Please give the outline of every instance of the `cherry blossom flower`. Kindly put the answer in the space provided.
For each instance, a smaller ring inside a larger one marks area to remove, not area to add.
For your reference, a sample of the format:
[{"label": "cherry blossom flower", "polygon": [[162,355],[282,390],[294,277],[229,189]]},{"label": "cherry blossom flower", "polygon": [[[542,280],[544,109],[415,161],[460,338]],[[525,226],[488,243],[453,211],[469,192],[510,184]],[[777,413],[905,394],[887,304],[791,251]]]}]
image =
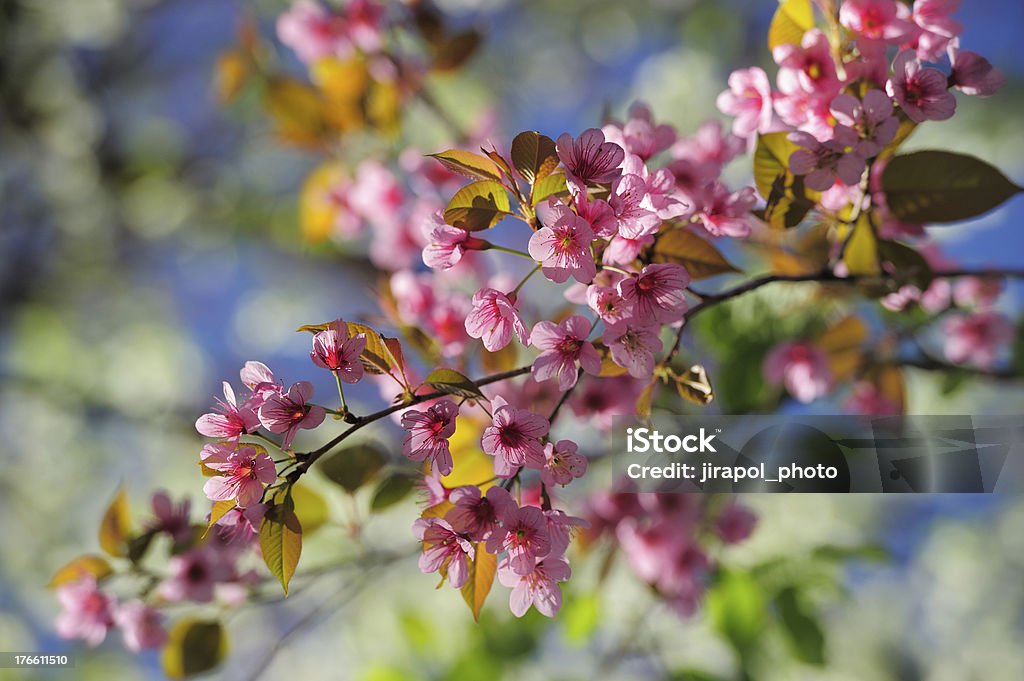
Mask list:
[{"label": "cherry blossom flower", "polygon": [[423,249],[423,262],[429,267],[436,270],[449,270],[460,262],[467,251],[472,250],[481,250],[486,246],[486,242],[473,236],[470,232],[445,224],[441,210],[431,214],[424,224],[423,231],[428,244]]},{"label": "cherry blossom flower", "polygon": [[557,378],[559,391],[566,391],[576,384],[579,365],[585,372],[595,375],[600,373],[601,363],[600,356],[592,344],[586,341],[591,329],[591,323],[584,317],[575,314],[556,324],[549,321],[541,321],[534,326],[530,338],[530,344],[543,351],[533,362],[532,373],[536,382]]},{"label": "cherry blossom flower", "polygon": [[229,546],[247,546],[257,539],[260,525],[269,505],[263,503],[255,503],[242,508],[237,507],[228,511],[215,524],[220,540]]},{"label": "cherry blossom flower", "polygon": [[822,351],[810,343],[802,341],[786,341],[773,348],[766,357],[763,364],[763,373],[768,382],[776,385],[784,384],[789,393],[800,402],[808,403],[826,394],[831,389],[832,377],[827,358]]},{"label": "cherry blossom flower", "polygon": [[488,351],[495,352],[506,346],[511,340],[513,332],[525,345],[528,333],[513,302],[507,295],[492,288],[482,288],[475,293],[472,299],[473,310],[465,317],[465,330],[472,338],[480,338]]},{"label": "cherry blossom flower", "polygon": [[852,129],[843,125],[836,125],[834,138],[825,142],[819,142],[813,135],[800,131],[789,133],[788,138],[801,148],[790,154],[789,167],[794,174],[805,176],[805,183],[808,188],[817,191],[824,191],[832,187],[837,179],[849,186],[858,184],[866,165],[866,160],[856,149],[860,136]]},{"label": "cherry blossom flower", "polygon": [[330,12],[317,2],[310,0],[297,0],[288,11],[279,16],[276,27],[278,37],[283,44],[295,51],[300,60],[308,64],[328,56],[344,56],[352,50],[344,17]]},{"label": "cherry blossom flower", "polygon": [[608,200],[618,224],[618,233],[623,236],[632,239],[650,235],[657,231],[662,221],[654,210],[649,200],[647,183],[641,176],[633,174],[624,174],[615,182]]},{"label": "cherry blossom flower", "polygon": [[449,447],[449,438],[454,434],[459,407],[450,399],[444,398],[422,411],[410,409],[403,413],[401,419],[402,425],[407,431],[403,444],[403,454],[412,461],[421,461],[428,460],[437,468],[441,475],[449,475],[454,467]]},{"label": "cherry blossom flower", "polygon": [[190,521],[190,501],[186,496],[179,505],[175,506],[170,497],[166,492],[161,491],[154,494],[151,501],[153,512],[155,516],[154,520],[146,524],[145,528],[147,532],[161,532],[166,534],[176,542],[184,542],[192,537],[193,531]]},{"label": "cherry blossom flower", "polygon": [[[824,96],[799,90],[788,94],[779,94],[774,101],[774,108],[783,122],[799,130],[810,134],[819,140],[827,140],[832,137],[834,120],[829,107],[834,93]],[[887,74],[887,63],[885,66]]]},{"label": "cherry blossom flower", "polygon": [[556,151],[565,168],[568,187],[576,194],[586,193],[587,183],[599,183],[610,182],[620,175],[619,165],[622,161],[625,153],[622,147],[615,143],[606,141],[604,133],[600,129],[590,128],[582,132],[575,140],[567,133],[563,133],[556,142]]},{"label": "cherry blossom flower", "polygon": [[619,292],[616,286],[600,286],[595,284],[587,287],[585,300],[588,307],[592,310],[606,323],[613,323],[633,316],[633,306],[631,302],[625,300]]},{"label": "cherry blossom flower", "polygon": [[683,193],[677,187],[675,178],[671,171],[665,168],[660,168],[653,171],[649,170],[644,162],[639,156],[628,154],[622,165],[624,176],[633,175],[640,177],[645,182],[645,194],[639,206],[654,213],[661,220],[667,220],[685,215],[691,209]]},{"label": "cherry blossom flower", "polygon": [[572,535],[579,529],[584,529],[590,527],[590,523],[585,519],[567,515],[564,511],[551,509],[543,511],[549,536],[550,548],[549,558],[554,556],[563,555],[568,548]]},{"label": "cherry blossom flower", "polygon": [[284,433],[282,447],[289,448],[298,429],[312,429],[318,427],[325,419],[325,412],[322,407],[306,404],[315,390],[310,382],[300,381],[291,386],[287,393],[269,396],[259,409],[259,418],[263,426],[273,433]]},{"label": "cherry blossom flower", "polygon": [[[670,154],[676,161],[685,160],[697,165],[702,176],[707,180],[717,177],[725,165],[743,151],[745,147],[743,139],[733,134],[724,132],[721,121],[716,120],[703,123],[692,137],[681,138],[671,149]],[[677,184],[681,184],[671,162],[668,167],[676,177]]]},{"label": "cherry blossom flower", "polygon": [[204,491],[209,499],[216,501],[235,500],[238,506],[243,508],[251,504],[259,502],[262,497],[264,485],[272,483],[277,477],[276,467],[268,454],[250,446],[243,446],[222,457],[208,457],[203,461],[204,465],[221,474],[209,478],[204,486]]},{"label": "cherry blossom flower", "polygon": [[541,479],[547,486],[568,485],[573,479],[582,477],[586,472],[588,464],[587,459],[578,453],[578,447],[575,442],[568,440],[561,440],[556,443],[546,443],[544,451],[546,462],[541,472]]},{"label": "cherry blossom flower", "polygon": [[849,94],[841,94],[832,99],[831,112],[839,123],[857,131],[862,139],[857,146],[858,153],[865,158],[874,157],[895,138],[900,123],[893,113],[892,99],[880,90],[873,89],[865,93],[861,101]]},{"label": "cherry blossom flower", "polygon": [[993,311],[983,311],[970,314],[961,314],[951,315],[945,322],[944,329],[946,336],[944,349],[946,358],[954,364],[969,364],[984,369],[991,369],[995,364],[1000,350],[1015,337],[1015,326],[1004,316]]},{"label": "cherry blossom flower", "polygon": [[734,502],[725,507],[716,517],[714,528],[716,535],[724,542],[728,544],[740,543],[751,535],[757,523],[757,517],[749,508]]},{"label": "cherry blossom flower", "polygon": [[543,468],[545,460],[540,438],[547,434],[550,425],[547,419],[528,410],[515,408],[508,404],[503,397],[497,396],[492,400],[493,412],[493,422],[483,431],[481,446],[484,452],[495,457],[495,474],[499,477],[507,478],[512,476],[524,465],[537,469]]},{"label": "cherry blossom flower", "polygon": [[960,0],[915,0],[910,18],[918,29],[912,43],[916,46],[917,58],[927,61],[937,61],[953,39],[963,31],[963,26],[950,17],[959,8]]},{"label": "cherry blossom flower", "polygon": [[610,349],[612,359],[617,365],[627,369],[630,375],[636,378],[650,378],[654,368],[654,354],[662,351],[662,343],[659,337],[659,328],[655,323],[637,318],[606,325],[603,341]]},{"label": "cherry blossom flower", "polygon": [[641,391],[640,382],[628,376],[618,376],[605,378],[585,378],[581,388],[577,388],[568,403],[574,414],[604,431],[611,430],[615,418],[634,414],[636,400]]},{"label": "cherry blossom flower", "polygon": [[571,276],[581,283],[589,283],[597,273],[591,249],[594,234],[587,220],[579,216],[557,198],[551,198],[537,206],[537,216],[540,220],[542,227],[531,235],[528,245],[530,256],[542,264],[544,276],[557,283],[563,283]]},{"label": "cherry blossom flower", "polygon": [[634,317],[646,323],[656,321],[663,323],[673,323],[680,320],[688,307],[683,292],[690,281],[689,275],[683,266],[675,263],[648,264],[638,275],[623,278],[617,285],[618,291],[624,300],[633,306]]},{"label": "cherry blossom flower", "polygon": [[550,553],[550,544],[546,519],[540,508],[527,505],[517,507],[514,502],[510,505],[503,504],[495,507],[502,528],[493,532],[486,545],[487,551],[493,553],[508,551],[506,560],[509,566],[516,574],[527,575],[532,571],[538,562]]},{"label": "cherry blossom flower", "polygon": [[650,108],[644,102],[634,102],[629,109],[628,118],[625,124],[613,123],[605,125],[602,129],[607,140],[621,146],[627,153],[636,155],[645,161],[660,152],[670,147],[676,141],[676,132],[672,126],[664,124],[655,124]]},{"label": "cherry blossom flower", "polygon": [[869,381],[857,381],[854,385],[848,398],[844,403],[844,408],[853,413],[871,416],[895,416],[901,413],[900,406],[882,394],[877,385]]},{"label": "cherry blossom flower", "polygon": [[117,606],[113,613],[114,622],[121,628],[126,647],[133,652],[139,652],[143,650],[160,648],[167,641],[167,632],[163,625],[161,614],[155,609],[136,599]]},{"label": "cherry blossom flower", "polygon": [[171,556],[168,563],[169,576],[158,586],[158,593],[170,602],[190,601],[198,603],[207,603],[214,599],[216,583],[228,580],[232,576],[233,568],[217,550],[207,546],[203,546],[178,555]]},{"label": "cherry blossom flower", "polygon": [[445,520],[458,532],[467,536],[475,542],[485,541],[500,527],[496,508],[516,505],[510,493],[500,486],[491,486],[483,496],[479,487],[472,485],[452,489],[449,499],[454,506],[445,514]]},{"label": "cherry blossom flower", "polygon": [[245,404],[239,406],[230,384],[225,381],[223,385],[224,400],[217,400],[217,405],[214,412],[205,414],[199,417],[194,425],[196,429],[201,435],[238,442],[240,435],[255,431],[259,426],[259,420],[253,410]]},{"label": "cherry blossom flower", "polygon": [[498,576],[502,585],[512,588],[509,603],[511,611],[516,617],[522,617],[532,605],[542,614],[548,617],[554,617],[562,606],[562,594],[558,583],[566,581],[571,577],[571,570],[567,561],[562,557],[552,557],[539,562],[529,574],[521,575],[511,568],[507,559],[499,565]]},{"label": "cherry blossom flower", "polygon": [[900,16],[899,3],[894,0],[843,0],[839,13],[839,20],[841,24],[861,37],[873,41],[883,41],[891,43],[898,43],[913,34],[914,28],[913,24],[905,18]]},{"label": "cherry blossom flower", "polygon": [[953,286],[953,298],[958,306],[965,307],[988,308],[993,304],[1005,288],[1005,283],[1000,279],[981,277],[960,277]]},{"label": "cherry blossom flower", "polygon": [[413,525],[414,535],[423,542],[424,549],[419,560],[419,567],[422,572],[427,573],[440,571],[447,576],[449,583],[455,588],[462,588],[468,577],[468,559],[474,559],[475,549],[472,543],[463,535],[455,531],[447,521],[440,518],[418,518]]},{"label": "cherry blossom flower", "polygon": [[733,71],[728,80],[729,89],[719,95],[716,101],[717,108],[726,115],[735,116],[732,127],[732,132],[742,138],[746,138],[757,132],[763,133],[771,130],[773,119],[773,112],[771,86],[767,74],[759,66]]},{"label": "cherry blossom flower", "polygon": [[727,236],[735,238],[746,238],[751,233],[750,214],[757,200],[753,187],[745,187],[736,192],[730,192],[722,182],[714,180],[704,189],[696,206],[694,215],[705,230],[713,236]]},{"label": "cherry blossom flower", "polygon": [[955,43],[950,46],[948,51],[952,69],[948,82],[954,87],[967,95],[985,97],[995,94],[1005,83],[1005,76],[998,70],[985,58],[975,52],[962,50]]},{"label": "cherry blossom flower", "polygon": [[62,607],[62,611],[56,619],[56,632],[64,639],[83,639],[90,647],[96,647],[105,639],[107,631],[114,625],[113,611],[116,605],[115,599],[99,590],[96,579],[91,576],[83,576],[80,580],[60,585],[56,590],[56,596]]},{"label": "cherry blossom flower", "polygon": [[600,199],[590,200],[582,193],[575,196],[573,200],[577,215],[586,221],[591,228],[595,238],[608,238],[616,234],[618,229],[618,221],[611,206],[605,201]]},{"label": "cherry blossom flower", "polygon": [[339,319],[330,323],[328,328],[315,334],[312,340],[313,347],[310,353],[311,360],[318,366],[332,371],[341,381],[351,384],[358,382],[364,376],[364,368],[359,359],[366,346],[366,336],[362,333],[351,337],[349,327],[343,320]]},{"label": "cherry blossom flower", "polygon": [[257,410],[259,405],[269,394],[281,394],[284,387],[277,383],[273,373],[265,364],[257,361],[247,361],[240,371],[240,378],[242,382],[254,395],[246,404]]},{"label": "cherry blossom flower", "polygon": [[838,93],[841,84],[837,75],[827,36],[820,30],[815,28],[804,33],[800,46],[786,43],[773,48],[773,58],[780,67],[778,78],[779,89],[784,93],[789,94],[800,90],[822,96]]},{"label": "cherry blossom flower", "polygon": [[907,50],[899,53],[893,62],[893,74],[887,85],[887,93],[896,100],[908,118],[915,122],[920,123],[926,120],[946,120],[954,115],[956,107],[955,97],[948,91],[949,83],[946,75],[934,68],[923,67],[912,51]]},{"label": "cherry blossom flower", "polygon": [[655,239],[652,234],[634,238],[628,238],[620,235],[613,237],[606,247],[602,255],[602,263],[610,265],[628,265],[634,262],[644,248],[654,243]]}]

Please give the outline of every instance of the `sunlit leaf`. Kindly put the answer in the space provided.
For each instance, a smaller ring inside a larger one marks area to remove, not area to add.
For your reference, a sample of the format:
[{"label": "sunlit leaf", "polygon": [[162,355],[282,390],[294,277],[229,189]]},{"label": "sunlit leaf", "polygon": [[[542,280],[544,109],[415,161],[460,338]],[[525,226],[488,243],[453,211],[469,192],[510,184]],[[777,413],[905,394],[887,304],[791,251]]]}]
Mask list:
[{"label": "sunlit leaf", "polygon": [[415,487],[416,479],[406,473],[395,472],[385,477],[378,485],[371,500],[371,510],[376,511],[382,511],[400,502],[411,493]]},{"label": "sunlit leaf", "polygon": [[495,352],[491,352],[481,347],[480,352],[481,362],[484,369],[488,374],[494,374],[512,370],[517,367],[518,349],[515,343],[511,343]]},{"label": "sunlit leaf", "polygon": [[559,161],[556,151],[555,142],[550,138],[535,131],[525,131],[518,134],[512,141],[510,153],[512,163],[522,178],[532,185],[548,176],[557,168]]},{"label": "sunlit leaf", "polygon": [[219,621],[213,620],[204,620],[189,618],[177,621],[168,633],[168,640],[162,652],[161,658],[164,674],[170,679],[182,679],[201,674],[217,667],[227,655],[227,635]]},{"label": "sunlit leaf", "polygon": [[329,518],[329,509],[326,501],[321,494],[305,483],[299,482],[292,486],[291,493],[295,513],[305,534],[309,534],[324,525]]},{"label": "sunlit leaf", "polygon": [[130,520],[127,495],[123,488],[120,488],[106,510],[100,524],[99,533],[99,545],[109,555],[119,557],[127,555],[127,544],[131,533]]},{"label": "sunlit leaf", "polygon": [[210,518],[207,526],[211,527],[215,524],[229,512],[236,507],[235,500],[230,500],[214,501],[210,514]]},{"label": "sunlit leaf", "polygon": [[766,605],[760,586],[749,574],[744,572],[728,571],[721,574],[718,581],[707,595],[707,606],[711,620],[716,628],[732,645],[739,653],[749,650],[761,635],[764,629]]},{"label": "sunlit leaf", "polygon": [[350,493],[354,492],[374,478],[383,467],[386,461],[386,457],[382,450],[376,444],[368,443],[361,443],[337,451],[326,456],[318,462],[317,467],[328,479],[337,484]]},{"label": "sunlit leaf", "polygon": [[740,272],[721,253],[714,245],[685,228],[678,227],[666,230],[658,236],[653,249],[653,261],[657,263],[676,263],[682,265],[687,271],[692,279],[702,279],[729,272]]},{"label": "sunlit leaf", "polygon": [[533,185],[532,194],[532,205],[536,206],[541,202],[551,197],[564,197],[568,195],[568,189],[564,173],[559,172],[548,175]]},{"label": "sunlit leaf", "polygon": [[682,398],[703,406],[711,403],[714,399],[714,392],[706,371],[702,365],[693,365],[683,374],[675,378],[676,390]]},{"label": "sunlit leaf", "polygon": [[84,577],[91,576],[100,581],[114,572],[107,560],[100,556],[91,554],[76,557],[56,571],[47,585],[52,588],[77,581]]},{"label": "sunlit leaf", "polygon": [[430,372],[424,381],[425,384],[441,392],[461,397],[476,399],[485,399],[479,388],[471,379],[452,369],[440,368]]},{"label": "sunlit leaf", "polygon": [[635,405],[635,412],[638,418],[645,421],[651,417],[654,397],[654,391],[658,381],[652,381],[646,385],[636,400]]},{"label": "sunlit leaf", "polygon": [[451,171],[472,179],[483,180],[500,180],[500,172],[497,166],[488,158],[482,155],[467,151],[453,149],[430,155]]},{"label": "sunlit leaf", "polygon": [[332,198],[331,190],[343,177],[341,168],[335,162],[326,162],[318,167],[305,178],[299,196],[299,219],[301,232],[305,240],[314,243],[327,238],[333,232],[340,208],[337,202]]},{"label": "sunlit leaf", "polygon": [[861,318],[854,315],[845,317],[825,331],[817,340],[818,347],[826,353],[831,371],[836,380],[844,380],[852,375],[862,361],[862,344],[868,339],[869,333],[868,327]]},{"label": "sunlit leaf", "polygon": [[267,509],[260,526],[259,539],[262,556],[269,570],[281,583],[285,596],[288,596],[288,587],[297,566],[301,554],[302,544],[302,528],[294,509],[294,505],[290,497],[286,496]]},{"label": "sunlit leaf", "polygon": [[284,140],[305,146],[319,146],[323,141],[328,128],[324,113],[324,103],[318,91],[309,85],[293,79],[282,77],[275,77],[270,79],[264,92],[264,105],[275,124],[276,133]]},{"label": "sunlit leaf", "polygon": [[498,182],[489,180],[483,180],[469,184],[456,193],[449,203],[444,212],[445,221],[453,226],[470,231],[488,230],[510,213],[509,198],[505,187]]},{"label": "sunlit leaf", "polygon": [[790,155],[799,148],[789,140],[785,131],[758,135],[754,156],[754,172],[755,184],[762,197],[767,199],[771,196],[773,184],[778,176],[787,173]]},{"label": "sunlit leaf", "polygon": [[449,475],[440,477],[442,484],[449,489],[467,485],[474,485],[485,489],[491,485],[494,477],[493,458],[482,451],[480,441],[485,424],[481,421],[467,416],[457,417],[455,434],[448,440],[453,460],[453,470]]},{"label": "sunlit leaf", "polygon": [[218,100],[221,104],[227,104],[233,101],[248,81],[250,74],[250,61],[247,56],[234,50],[222,53],[218,58],[215,67],[215,89]]},{"label": "sunlit leaf", "polygon": [[894,157],[889,162],[882,175],[882,185],[889,210],[900,220],[914,224],[955,222],[977,217],[993,209],[1022,190],[1004,176],[1002,172],[985,162],[972,156],[944,151],[921,151]]},{"label": "sunlit leaf", "polygon": [[486,551],[484,542],[475,543],[475,557],[468,561],[469,567],[469,577],[461,589],[463,597],[474,616],[474,620],[479,621],[479,615],[493,583],[497,566],[497,556]]},{"label": "sunlit leaf", "polygon": [[847,267],[849,274],[856,276],[872,276],[880,274],[880,269],[877,237],[867,215],[862,215],[857,221],[843,251],[843,261]]},{"label": "sunlit leaf", "polygon": [[789,44],[800,45],[804,33],[814,27],[814,18],[811,0],[783,0],[779,5],[769,26],[768,37],[769,51],[780,45]]}]

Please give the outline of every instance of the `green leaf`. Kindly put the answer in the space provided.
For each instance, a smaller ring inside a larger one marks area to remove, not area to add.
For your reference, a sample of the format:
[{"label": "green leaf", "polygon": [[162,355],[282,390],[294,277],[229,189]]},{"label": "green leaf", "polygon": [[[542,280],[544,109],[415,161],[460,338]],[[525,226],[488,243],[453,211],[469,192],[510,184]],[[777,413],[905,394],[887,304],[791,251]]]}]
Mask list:
[{"label": "green leaf", "polygon": [[1022,190],[991,165],[972,156],[942,151],[921,151],[894,157],[887,165],[881,178],[889,210],[899,219],[911,223],[947,223],[970,219],[981,215],[993,209]]},{"label": "green leaf", "polygon": [[182,679],[209,671],[221,663],[227,652],[227,637],[220,622],[213,620],[203,620],[188,618],[176,622],[169,632],[168,640],[162,652],[162,664],[165,675],[172,679]]},{"label": "green leaf", "polygon": [[934,278],[934,273],[927,259],[915,249],[905,244],[899,242],[886,240],[878,240],[878,252],[882,261],[891,265],[894,269],[893,274],[898,281],[914,284],[922,290],[926,289]]},{"label": "green leaf", "polygon": [[875,562],[885,562],[890,558],[890,554],[886,547],[880,544],[866,544],[857,546],[849,546],[827,545],[816,548],[813,553],[816,559],[835,561],[861,560]]},{"label": "green leaf", "polygon": [[371,501],[371,510],[376,511],[382,511],[402,501],[415,487],[416,479],[407,474],[396,472],[385,477],[378,485]]},{"label": "green leaf", "polygon": [[847,267],[850,274],[856,276],[872,276],[880,274],[878,243],[873,229],[867,215],[862,215],[857,222],[843,252],[843,260]]},{"label": "green leaf", "polygon": [[560,196],[569,194],[564,173],[559,172],[550,174],[538,181],[533,185],[532,196],[532,205],[535,207],[541,202],[552,196]]},{"label": "green leaf", "polygon": [[809,193],[805,187],[803,177],[795,176],[791,173],[786,172],[777,176],[772,185],[764,211],[764,220],[774,229],[788,229],[798,226],[804,218],[815,206],[815,200],[809,199]]},{"label": "green leaf", "polygon": [[229,512],[236,507],[236,502],[232,499],[230,500],[216,501],[212,506],[208,523],[207,528],[211,527],[215,524]]},{"label": "green leaf", "polygon": [[259,538],[262,555],[265,563],[270,571],[281,583],[285,596],[288,596],[288,586],[294,573],[301,554],[302,542],[302,527],[294,511],[294,504],[289,494],[277,504],[270,506],[267,510],[260,525]]},{"label": "green leaf", "polygon": [[131,531],[127,494],[121,486],[105,512],[99,528],[99,545],[109,555],[119,557],[127,555],[128,541]]},{"label": "green leaf", "polygon": [[139,563],[145,556],[150,546],[153,539],[157,533],[156,530],[151,530],[130,538],[127,545],[127,557],[133,563]]},{"label": "green leaf", "polygon": [[470,379],[464,375],[454,370],[445,368],[439,368],[431,372],[423,382],[438,391],[457,396],[473,399],[485,399],[478,386]]},{"label": "green leaf", "polygon": [[770,24],[768,34],[768,41],[769,51],[780,45],[789,44],[800,45],[804,33],[814,27],[814,18],[811,0],[785,0],[780,3]]},{"label": "green leaf", "polygon": [[728,272],[741,272],[729,262],[714,245],[685,228],[673,228],[661,233],[653,247],[653,261],[657,263],[676,263],[684,266],[693,280],[706,278]]},{"label": "green leaf", "polygon": [[766,604],[760,586],[747,572],[722,572],[718,581],[708,593],[707,604],[711,619],[715,627],[741,655],[752,647],[760,637],[764,629]]},{"label": "green leaf", "polygon": [[513,166],[526,181],[532,185],[548,176],[555,170],[559,163],[555,143],[551,138],[534,131],[525,131],[518,134],[513,140],[511,146],[511,158]]},{"label": "green leaf", "polygon": [[326,477],[337,484],[350,493],[354,492],[372,479],[381,469],[385,465],[386,457],[377,445],[370,443],[362,443],[343,449],[323,458],[317,466]]},{"label": "green leaf", "polygon": [[754,154],[754,172],[755,184],[760,194],[767,199],[771,196],[773,184],[778,176],[788,173],[788,164],[790,155],[800,147],[788,139],[786,131],[759,135]]},{"label": "green leaf", "polygon": [[466,185],[452,198],[444,212],[444,218],[447,223],[468,231],[479,231],[491,228],[510,213],[509,197],[504,186],[497,181],[483,180]]},{"label": "green leaf", "polygon": [[500,180],[500,172],[495,163],[485,156],[472,152],[460,150],[448,150],[435,154],[428,155],[437,160],[448,169],[456,173],[472,179],[483,180]]},{"label": "green leaf", "polygon": [[497,568],[497,555],[485,551],[485,543],[481,542],[475,544],[475,558],[469,561],[469,577],[461,589],[463,597],[473,614],[475,621],[479,621],[480,612],[492,586]]},{"label": "green leaf", "polygon": [[293,485],[291,489],[291,494],[294,505],[294,509],[304,533],[309,534],[324,525],[329,517],[329,509],[326,501],[321,494],[309,486],[301,482]]},{"label": "green leaf", "polygon": [[74,582],[86,576],[91,576],[99,581],[112,574],[113,570],[107,561],[102,556],[88,554],[77,557],[56,571],[48,584],[51,589],[64,584]]},{"label": "green leaf", "polygon": [[825,637],[819,622],[803,606],[794,587],[787,587],[782,590],[775,599],[775,603],[783,631],[786,635],[786,639],[794,655],[804,663],[819,666],[825,664]]}]

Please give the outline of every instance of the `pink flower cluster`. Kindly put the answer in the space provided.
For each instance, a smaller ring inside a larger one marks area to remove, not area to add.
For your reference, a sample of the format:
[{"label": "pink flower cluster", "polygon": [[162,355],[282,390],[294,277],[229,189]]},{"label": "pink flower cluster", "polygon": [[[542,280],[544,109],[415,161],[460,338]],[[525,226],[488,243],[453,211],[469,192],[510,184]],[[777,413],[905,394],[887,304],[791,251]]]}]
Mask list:
[{"label": "pink flower cluster", "polygon": [[326,7],[316,0],[296,0],[292,7],[277,19],[277,34],[282,43],[293,50],[303,62],[310,63],[328,57],[347,58],[357,51],[371,54],[379,51],[383,42],[383,32],[385,28],[386,12],[384,5],[374,0],[347,0],[343,8],[337,10]]},{"label": "pink flower cluster", "polygon": [[[951,18],[960,4],[958,0],[915,0],[912,7],[896,0],[843,0],[837,18],[847,33],[845,38],[831,42],[824,31],[814,28],[805,32],[799,44],[783,44],[774,48],[773,57],[779,68],[774,91],[768,75],[757,66],[732,72],[728,89],[719,96],[717,103],[721,112],[734,117],[733,133],[752,142],[754,133],[793,131],[789,138],[801,148],[789,158],[791,172],[803,176],[809,190],[843,192],[859,183],[867,163],[895,138],[901,119],[915,123],[948,119],[955,114],[956,101],[950,90],[955,88],[968,95],[989,96],[1003,85],[1003,76],[981,55],[959,49],[960,24]],[[945,70],[926,64],[948,63]],[[890,47],[898,53],[890,62]]]}]

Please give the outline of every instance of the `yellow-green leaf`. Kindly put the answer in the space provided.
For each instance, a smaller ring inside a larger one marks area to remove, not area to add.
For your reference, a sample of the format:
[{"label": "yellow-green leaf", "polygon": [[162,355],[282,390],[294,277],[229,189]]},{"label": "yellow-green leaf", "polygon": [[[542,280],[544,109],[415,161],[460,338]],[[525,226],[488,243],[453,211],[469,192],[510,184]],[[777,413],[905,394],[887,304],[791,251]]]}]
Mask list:
[{"label": "yellow-green leaf", "polygon": [[512,163],[515,168],[523,178],[532,185],[550,175],[556,168],[559,162],[554,141],[550,138],[535,131],[525,131],[520,133],[513,139],[510,152]]},{"label": "yellow-green leaf", "polygon": [[237,505],[233,499],[229,500],[216,501],[213,505],[211,511],[207,528],[211,527],[215,524]]},{"label": "yellow-green leaf", "polygon": [[47,585],[52,588],[68,583],[77,581],[83,577],[91,576],[100,581],[114,572],[109,564],[103,557],[92,554],[87,554],[74,559],[57,570]]},{"label": "yellow-green leaf", "polygon": [[500,179],[500,171],[493,161],[482,155],[472,152],[454,149],[430,155],[451,171],[471,179],[496,181]]},{"label": "yellow-green leaf", "polygon": [[326,501],[320,493],[304,483],[293,484],[291,491],[294,509],[304,533],[308,534],[323,526],[329,518],[329,509]]},{"label": "yellow-green leaf", "polygon": [[99,532],[99,545],[109,555],[119,557],[127,555],[127,544],[131,531],[127,496],[123,488],[120,488],[107,509],[101,521]]},{"label": "yellow-green leaf", "polygon": [[405,473],[395,472],[383,479],[377,487],[371,501],[371,510],[376,511],[381,511],[402,501],[415,487],[416,479]]},{"label": "yellow-green leaf", "polygon": [[489,229],[510,214],[509,198],[505,187],[497,181],[483,180],[468,184],[455,194],[444,211],[445,222],[454,226],[469,231],[479,231]]},{"label": "yellow-green leaf", "polygon": [[880,270],[877,239],[867,214],[859,218],[845,247],[843,254],[843,260],[847,267],[850,274],[857,276],[872,276],[880,274]]},{"label": "yellow-green leaf", "polygon": [[461,589],[463,597],[473,614],[475,620],[479,622],[479,615],[493,583],[497,566],[497,556],[486,551],[485,543],[481,542],[475,544],[475,558],[468,561],[469,573],[468,579]]},{"label": "yellow-green leaf", "polygon": [[260,547],[264,561],[270,571],[280,582],[287,597],[288,587],[300,558],[302,543],[302,527],[294,511],[294,505],[290,497],[285,497],[281,502],[268,508],[261,523],[259,535]]},{"label": "yellow-green leaf", "polygon": [[474,399],[483,399],[483,395],[477,385],[471,379],[453,369],[442,368],[433,370],[423,382],[436,390],[449,394]]},{"label": "yellow-green leaf", "polygon": [[169,632],[168,639],[161,656],[163,671],[170,679],[183,679],[203,673],[213,669],[221,663],[227,654],[227,636],[220,622],[213,620],[204,620],[189,618],[176,622]]},{"label": "yellow-green leaf", "polygon": [[482,365],[485,371],[490,374],[503,372],[512,370],[516,367],[518,355],[518,350],[515,343],[510,343],[503,348],[495,352],[490,352],[483,348],[480,349]]},{"label": "yellow-green leaf", "polygon": [[790,155],[799,148],[787,138],[788,132],[776,132],[759,135],[753,159],[755,184],[759,192],[766,200],[771,196],[773,184],[778,176],[788,172],[788,167]]},{"label": "yellow-green leaf", "polygon": [[682,375],[675,377],[677,391],[682,398],[700,405],[706,405],[714,401],[714,392],[706,371],[702,365],[693,365]]},{"label": "yellow-green leaf", "polygon": [[867,326],[861,318],[854,315],[850,315],[845,317],[825,331],[818,339],[817,346],[826,353],[829,365],[833,375],[838,380],[844,380],[852,375],[861,363],[862,357],[861,345],[867,340],[869,333]]},{"label": "yellow-green leaf", "polygon": [[687,229],[681,227],[666,230],[658,237],[653,250],[653,261],[657,263],[676,263],[682,265],[693,279],[701,279],[728,272],[737,272],[741,271],[729,263],[716,247]]},{"label": "yellow-green leaf", "polygon": [[790,44],[799,45],[805,32],[814,27],[813,9],[811,0],[785,0],[780,3],[770,24],[768,34],[768,44],[770,51],[779,45]]},{"label": "yellow-green leaf", "polygon": [[372,443],[361,443],[346,448],[324,457],[318,464],[317,468],[330,480],[334,482],[350,493],[354,492],[366,483],[373,479],[385,464],[386,457],[378,446]]},{"label": "yellow-green leaf", "polygon": [[552,196],[563,196],[568,194],[568,190],[566,180],[564,173],[558,172],[549,175],[538,181],[533,185],[532,196],[532,205],[536,206],[541,202]]}]

